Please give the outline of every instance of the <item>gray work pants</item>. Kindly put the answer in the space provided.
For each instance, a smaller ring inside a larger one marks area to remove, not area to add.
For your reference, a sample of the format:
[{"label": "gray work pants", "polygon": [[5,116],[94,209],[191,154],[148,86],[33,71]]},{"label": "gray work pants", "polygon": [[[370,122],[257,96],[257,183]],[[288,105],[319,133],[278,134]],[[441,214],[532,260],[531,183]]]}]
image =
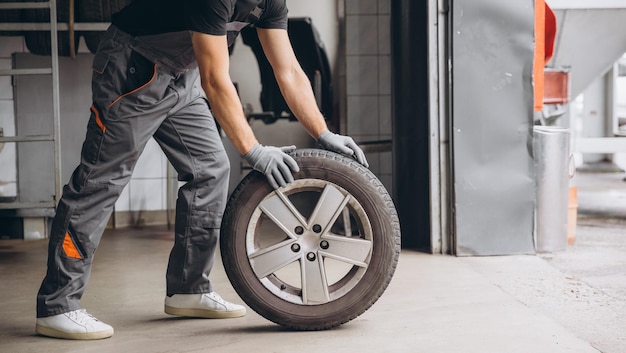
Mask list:
[{"label": "gray work pants", "polygon": [[[148,140],[153,136],[178,173],[179,180],[186,182],[179,190],[176,208],[175,240],[170,255],[166,276],[167,294],[208,292],[212,290],[208,276],[214,260],[222,214],[225,206],[228,187],[229,163],[216,124],[198,85],[198,71],[189,50],[167,57],[161,51],[152,53],[133,38],[112,26],[102,40],[93,62],[93,104],[81,155],[81,161],[64,189],[52,225],[48,254],[47,271],[37,297],[37,317],[45,317],[80,309],[80,300],[88,281],[95,252],[115,203],[130,178],[134,167]],[[167,47],[167,39],[160,44]]]}]

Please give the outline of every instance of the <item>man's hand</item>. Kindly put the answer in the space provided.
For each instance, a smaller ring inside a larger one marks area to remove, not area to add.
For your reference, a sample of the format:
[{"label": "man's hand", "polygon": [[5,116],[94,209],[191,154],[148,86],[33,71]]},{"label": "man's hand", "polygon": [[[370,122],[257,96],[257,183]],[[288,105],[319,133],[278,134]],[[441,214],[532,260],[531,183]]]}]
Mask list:
[{"label": "man's hand", "polygon": [[326,129],[318,138],[318,142],[322,148],[355,158],[360,163],[366,167],[370,167],[362,150],[358,146],[351,137],[335,134]]},{"label": "man's hand", "polygon": [[271,186],[276,190],[279,186],[284,187],[289,183],[293,182],[293,177],[292,172],[298,172],[299,168],[295,160],[287,154],[295,150],[295,146],[276,147],[270,146],[264,146],[260,144],[256,144],[244,157],[249,164],[256,170],[264,174]]}]

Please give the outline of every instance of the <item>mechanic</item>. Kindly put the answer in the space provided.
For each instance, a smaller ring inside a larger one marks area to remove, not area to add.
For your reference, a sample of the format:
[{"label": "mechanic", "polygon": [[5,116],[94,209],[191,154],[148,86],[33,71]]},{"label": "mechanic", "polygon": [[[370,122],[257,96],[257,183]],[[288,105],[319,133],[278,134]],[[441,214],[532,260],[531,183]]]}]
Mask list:
[{"label": "mechanic", "polygon": [[114,329],[81,309],[80,300],[88,282],[95,252],[115,203],[130,178],[134,167],[148,140],[154,138],[178,173],[179,180],[186,182],[178,191],[174,244],[170,254],[166,276],[165,312],[170,315],[207,318],[230,318],[243,316],[246,310],[244,306],[225,301],[213,290],[208,276],[214,260],[221,219],[226,204],[230,166],[215,119],[240,153],[253,168],[263,173],[275,189],[293,181],[292,172],[298,172],[297,162],[288,155],[296,146],[278,147],[259,145],[245,116],[236,90],[229,76],[229,49],[241,29],[252,23],[256,26],[260,40],[287,103],[304,128],[323,148],[351,156],[367,167],[364,154],[351,138],[330,132],[317,106],[310,83],[296,59],[287,32],[287,8],[284,0],[136,0],[113,16],[110,27],[102,38],[93,60],[92,87],[93,103],[81,154],[81,161],[63,190],[52,225],[48,254],[47,272],[37,295],[36,332],[46,336],[69,339],[99,339],[113,336]]}]

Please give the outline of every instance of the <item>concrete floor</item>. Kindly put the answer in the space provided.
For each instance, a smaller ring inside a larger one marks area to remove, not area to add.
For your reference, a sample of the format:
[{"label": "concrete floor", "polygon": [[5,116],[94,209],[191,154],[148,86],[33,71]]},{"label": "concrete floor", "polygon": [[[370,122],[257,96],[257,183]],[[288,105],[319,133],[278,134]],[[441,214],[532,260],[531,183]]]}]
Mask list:
[{"label": "concrete floor", "polygon": [[[167,258],[172,239],[169,231],[163,227],[107,231],[98,252],[90,285],[82,301],[84,307],[100,319],[114,326],[116,333],[112,338],[99,341],[69,341],[40,337],[34,334],[35,295],[45,270],[47,241],[0,240],[0,327],[0,352],[246,352],[427,352],[534,353],[585,352],[626,353],[626,184],[622,175],[578,175],[580,210],[576,241],[565,252],[534,256],[515,256],[462,258],[424,254],[407,250],[402,252],[398,269],[387,291],[371,309],[353,321],[333,330],[317,332],[294,332],[283,329],[251,311],[244,318],[221,320],[181,319],[163,314],[164,276]],[[219,262],[211,275],[214,286],[225,298],[240,303]]]}]

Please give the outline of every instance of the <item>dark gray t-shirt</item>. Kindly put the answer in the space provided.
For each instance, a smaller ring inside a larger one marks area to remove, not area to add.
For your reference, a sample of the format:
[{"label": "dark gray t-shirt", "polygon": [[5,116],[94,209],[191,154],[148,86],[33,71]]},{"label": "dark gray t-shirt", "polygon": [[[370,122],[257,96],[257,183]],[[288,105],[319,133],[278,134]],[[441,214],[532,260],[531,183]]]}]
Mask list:
[{"label": "dark gray t-shirt", "polygon": [[[287,13],[286,0],[136,0],[112,17],[112,24],[124,31],[135,36],[141,36],[183,31],[194,31],[214,35],[227,35],[234,38],[244,23],[255,23],[255,27],[274,29],[287,29]],[[259,15],[258,7],[263,10]]]}]

